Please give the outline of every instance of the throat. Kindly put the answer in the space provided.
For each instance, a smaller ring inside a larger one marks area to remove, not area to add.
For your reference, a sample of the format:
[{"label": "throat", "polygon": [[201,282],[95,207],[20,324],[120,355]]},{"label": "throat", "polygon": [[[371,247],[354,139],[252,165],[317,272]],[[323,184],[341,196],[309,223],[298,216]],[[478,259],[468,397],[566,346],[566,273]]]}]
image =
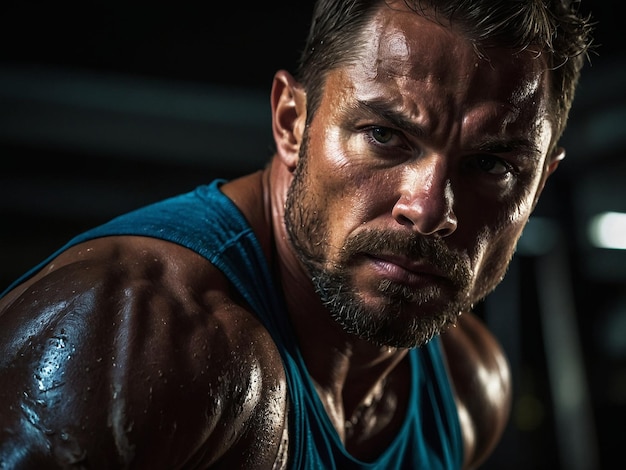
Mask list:
[{"label": "throat", "polygon": [[[349,442],[354,440],[361,436],[371,434],[380,424],[381,414],[378,408],[382,401],[386,385],[387,380],[383,379],[376,385],[371,393],[348,414],[346,414],[343,427],[344,433],[344,442]],[[384,413],[382,417],[384,419]]]},{"label": "throat", "polygon": [[405,420],[410,384],[409,367],[405,366],[408,361],[402,361],[389,375],[379,381],[355,404],[351,405],[351,401],[344,396],[340,402],[336,402],[329,393],[325,393],[316,385],[318,394],[327,414],[347,452],[357,459],[367,462],[376,460],[389,446],[397,436]]}]

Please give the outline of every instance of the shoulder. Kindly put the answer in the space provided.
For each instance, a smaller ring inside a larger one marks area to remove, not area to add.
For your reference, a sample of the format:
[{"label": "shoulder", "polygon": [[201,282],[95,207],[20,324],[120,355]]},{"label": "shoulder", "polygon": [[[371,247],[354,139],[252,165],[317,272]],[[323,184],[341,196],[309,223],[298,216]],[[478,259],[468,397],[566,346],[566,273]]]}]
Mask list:
[{"label": "shoulder", "polygon": [[140,237],[109,237],[84,243],[66,251],[25,284],[16,288],[0,302],[0,374],[11,384],[0,391],[0,407],[14,411],[0,414],[1,441],[9,439],[40,456],[47,453],[59,459],[78,459],[77,453],[89,459],[168,469],[192,461],[202,463],[241,460],[240,446],[248,447],[265,435],[271,445],[256,445],[257,454],[246,456],[251,465],[274,458],[283,428],[286,393],[285,379],[279,354],[272,339],[220,272],[202,257],[176,244]]},{"label": "shoulder", "polygon": [[493,450],[500,438],[509,418],[512,390],[509,364],[500,344],[480,319],[471,313],[464,313],[459,319],[457,326],[450,329],[441,336],[446,358],[456,397],[462,431],[464,439],[467,468],[475,468],[486,459]]}]

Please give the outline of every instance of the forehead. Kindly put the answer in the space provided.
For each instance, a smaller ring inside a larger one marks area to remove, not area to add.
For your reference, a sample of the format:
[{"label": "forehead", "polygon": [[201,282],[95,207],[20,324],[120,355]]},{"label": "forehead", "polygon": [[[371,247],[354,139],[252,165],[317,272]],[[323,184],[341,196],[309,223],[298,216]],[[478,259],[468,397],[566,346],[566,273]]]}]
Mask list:
[{"label": "forehead", "polygon": [[363,44],[358,59],[352,66],[351,75],[360,80],[364,90],[374,92],[379,89],[397,90],[403,94],[410,93],[414,84],[436,88],[439,93],[444,93],[458,101],[462,99],[465,104],[486,100],[498,101],[514,110],[532,103],[539,105],[545,101],[548,76],[543,58],[532,51],[517,53],[508,49],[489,48],[485,52],[486,57],[479,57],[471,42],[453,27],[446,27],[407,9],[403,2],[395,2],[391,4],[383,4],[363,32]]}]

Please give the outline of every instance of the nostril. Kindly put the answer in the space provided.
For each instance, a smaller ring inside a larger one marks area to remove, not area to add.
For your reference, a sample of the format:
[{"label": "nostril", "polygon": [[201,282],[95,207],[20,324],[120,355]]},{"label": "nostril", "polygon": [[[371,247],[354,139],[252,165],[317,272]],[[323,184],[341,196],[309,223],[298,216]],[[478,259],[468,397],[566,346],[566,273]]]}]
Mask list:
[{"label": "nostril", "polygon": [[403,225],[408,226],[413,225],[413,221],[408,217],[405,216],[401,214],[400,215],[396,217],[396,221],[401,225]]}]

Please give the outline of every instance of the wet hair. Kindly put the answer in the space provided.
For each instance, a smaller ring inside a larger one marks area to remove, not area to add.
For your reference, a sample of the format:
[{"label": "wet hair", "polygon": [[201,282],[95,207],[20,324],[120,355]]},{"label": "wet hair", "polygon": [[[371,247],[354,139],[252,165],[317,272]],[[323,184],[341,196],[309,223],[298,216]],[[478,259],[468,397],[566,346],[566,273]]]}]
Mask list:
[{"label": "wet hair", "polygon": [[[443,25],[450,24],[470,40],[479,56],[485,56],[491,46],[509,48],[516,52],[531,50],[543,55],[551,74],[552,115],[554,119],[556,142],[564,130],[584,62],[592,45],[593,24],[590,16],[580,13],[580,0],[403,0],[406,6],[413,11]],[[363,29],[380,8],[388,4],[388,0],[318,0],[314,7],[309,33],[297,65],[296,78],[304,87],[307,93],[308,120],[312,117],[319,106],[327,73],[358,59]]]}]

